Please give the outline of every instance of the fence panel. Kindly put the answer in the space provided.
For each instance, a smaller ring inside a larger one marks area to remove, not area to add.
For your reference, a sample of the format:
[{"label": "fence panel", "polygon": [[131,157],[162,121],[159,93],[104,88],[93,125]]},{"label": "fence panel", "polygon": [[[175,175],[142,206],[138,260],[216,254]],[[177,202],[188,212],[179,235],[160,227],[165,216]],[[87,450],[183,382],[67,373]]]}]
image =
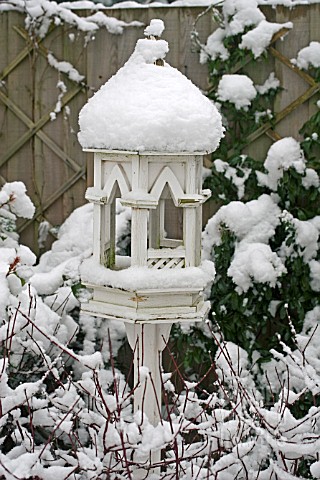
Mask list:
[{"label": "fence panel", "polygon": [[[143,37],[143,27],[132,27],[125,29],[123,35],[112,35],[106,29],[96,32],[96,38],[85,47],[85,34],[80,33],[68,25],[52,26],[45,38],[36,45],[32,42],[24,28],[24,16],[15,12],[0,13],[0,42],[1,46],[0,67],[0,91],[0,182],[22,180],[37,208],[34,220],[20,222],[21,241],[37,251],[38,226],[42,220],[46,220],[52,225],[60,225],[73,209],[84,203],[84,194],[87,183],[92,184],[92,166],[90,158],[82,152],[77,140],[79,110],[89,97],[123,65],[133,51],[137,39]],[[246,68],[258,84],[263,82],[271,71],[275,71],[284,89],[277,97],[275,108],[277,113],[275,130],[268,124],[258,129],[248,140],[247,152],[263,160],[266,152],[273,141],[284,136],[293,136],[297,138],[300,125],[315,111],[315,96],[319,91],[319,86],[307,75],[294,68],[289,62],[300,49],[308,45],[311,40],[320,40],[320,3],[291,9],[279,6],[275,9],[271,7],[262,7],[269,21],[283,22],[292,21],[295,28],[282,40],[276,40],[271,47],[268,62],[262,60],[258,67],[248,64]],[[198,54],[191,42],[190,33],[195,20],[204,9],[200,7],[140,7],[131,9],[109,9],[107,14],[129,23],[134,20],[142,21],[146,26],[152,18],[162,18],[167,26],[163,36],[169,43],[170,50],[166,60],[181,71],[203,90],[208,88],[207,66],[200,65]],[[87,88],[74,82],[48,64],[47,56],[50,51],[58,61],[67,60],[84,75]],[[197,25],[200,40],[204,43],[211,32],[217,27],[209,13],[200,18]],[[56,119],[52,121],[52,112],[59,109],[57,104],[61,90],[57,85],[59,81],[63,81],[68,90],[61,96],[61,113],[57,112]],[[54,237],[49,237],[45,247],[49,247]],[[73,41],[74,36],[80,36],[77,41]]]}]

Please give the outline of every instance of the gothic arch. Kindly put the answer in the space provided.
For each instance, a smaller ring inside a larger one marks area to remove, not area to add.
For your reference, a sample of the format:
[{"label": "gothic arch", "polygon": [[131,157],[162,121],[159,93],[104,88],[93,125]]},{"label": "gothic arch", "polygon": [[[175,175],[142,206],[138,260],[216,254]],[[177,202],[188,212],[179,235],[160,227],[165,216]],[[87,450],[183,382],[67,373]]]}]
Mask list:
[{"label": "gothic arch", "polygon": [[167,183],[170,190],[173,200],[176,205],[178,204],[178,199],[182,197],[184,194],[183,190],[177,178],[171,169],[167,166],[163,168],[163,169],[151,189],[150,194],[158,200],[159,200],[162,193]]},{"label": "gothic arch", "polygon": [[115,165],[107,179],[105,186],[104,184],[103,192],[106,196],[109,204],[113,199],[113,198],[118,186],[122,197],[129,193],[130,189],[130,185],[126,174],[122,167],[118,165]]}]

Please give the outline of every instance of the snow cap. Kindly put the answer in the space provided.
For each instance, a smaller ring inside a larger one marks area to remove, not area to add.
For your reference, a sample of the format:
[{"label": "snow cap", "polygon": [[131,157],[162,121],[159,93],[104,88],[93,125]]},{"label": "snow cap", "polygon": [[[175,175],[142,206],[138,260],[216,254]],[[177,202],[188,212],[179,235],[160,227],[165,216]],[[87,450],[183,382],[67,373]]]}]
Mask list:
[{"label": "snow cap", "polygon": [[167,64],[164,59],[169,49],[166,40],[157,39],[162,33],[164,26],[162,20],[154,19],[144,32],[149,38],[138,40],[134,52],[126,63],[87,103],[82,109],[79,116],[80,131],[77,136],[83,148],[135,151],[178,152],[212,152],[217,148],[223,135],[221,117],[216,108],[209,99],[205,97],[195,85],[176,69]]},{"label": "snow cap", "polygon": [[162,20],[158,19],[152,19],[149,26],[146,27],[144,31],[145,36],[150,37],[161,37],[162,34],[165,28],[164,23]]}]

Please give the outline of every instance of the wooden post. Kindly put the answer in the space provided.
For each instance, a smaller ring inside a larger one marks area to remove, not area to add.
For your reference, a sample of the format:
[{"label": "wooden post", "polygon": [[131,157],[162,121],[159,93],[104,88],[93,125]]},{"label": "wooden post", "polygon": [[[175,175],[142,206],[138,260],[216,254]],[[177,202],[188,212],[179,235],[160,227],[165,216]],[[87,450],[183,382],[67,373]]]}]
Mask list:
[{"label": "wooden post", "polygon": [[[169,337],[172,323],[153,324],[149,323],[139,323],[135,324],[126,324],[126,331],[129,343],[134,352],[134,413],[141,411],[148,419],[153,426],[157,426],[161,420],[161,412],[162,398],[161,389],[162,383],[161,378],[162,352],[165,347]],[[151,464],[159,464],[161,460],[161,450],[151,452]],[[134,473],[135,480],[146,478],[146,472],[141,469],[137,469]],[[159,471],[160,467],[154,467],[151,472]]]},{"label": "wooden post", "polygon": [[190,267],[199,266],[201,262],[201,220],[202,222],[201,208],[197,207],[193,207],[189,208],[184,208],[184,222],[183,220],[184,235],[186,259],[186,267]]},{"label": "wooden post", "polygon": [[131,238],[131,266],[147,266],[147,239],[148,217],[148,210],[146,209],[132,208]]}]

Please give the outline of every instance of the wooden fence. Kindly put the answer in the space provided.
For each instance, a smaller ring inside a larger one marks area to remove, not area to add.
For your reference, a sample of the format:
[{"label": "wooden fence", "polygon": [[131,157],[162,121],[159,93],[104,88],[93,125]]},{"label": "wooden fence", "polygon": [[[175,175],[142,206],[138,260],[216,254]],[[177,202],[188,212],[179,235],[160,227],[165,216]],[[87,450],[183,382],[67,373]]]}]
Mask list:
[{"label": "wooden fence", "polygon": [[[77,140],[77,121],[79,110],[93,92],[119,69],[129,57],[133,50],[137,39],[143,37],[143,27],[129,27],[119,36],[100,29],[95,39],[85,47],[84,35],[67,25],[51,27],[47,36],[37,43],[32,41],[25,30],[23,15],[16,12],[0,13],[0,182],[20,180],[26,184],[28,192],[37,208],[34,219],[18,223],[22,242],[37,250],[38,227],[41,221],[46,220],[52,225],[60,225],[73,209],[84,203],[84,194],[87,184],[91,183],[91,162],[87,155],[83,154]],[[283,7],[266,7],[262,9],[269,21],[283,22],[292,21],[294,25],[293,31],[283,40],[276,40],[270,49],[271,55],[267,64],[261,62],[261,68],[246,66],[257,82],[263,83],[271,71],[275,71],[284,89],[277,98],[275,108],[277,113],[274,130],[267,124],[256,131],[249,140],[248,152],[252,149],[262,160],[270,143],[283,136],[298,136],[299,127],[314,110],[315,96],[320,89],[311,77],[292,66],[290,59],[296,56],[298,51],[314,40],[320,41],[320,3],[291,9]],[[138,20],[147,25],[152,18],[162,18],[167,26],[163,37],[169,42],[170,50],[166,61],[176,67],[204,90],[208,87],[207,66],[199,64],[198,54],[191,41],[190,34],[194,21],[204,9],[197,7],[167,7],[153,8],[118,9],[107,10],[107,14],[128,22]],[[47,55],[50,50],[59,61],[65,60],[74,65],[85,78],[86,87],[73,82],[48,65]],[[203,43],[216,26],[210,14],[205,14],[197,24],[200,39]],[[60,77],[68,87],[62,98],[62,109],[53,122],[49,115],[55,108],[59,93],[56,85]],[[72,42],[70,34],[77,36],[77,41]],[[47,249],[54,238],[50,237],[46,245]]]}]

